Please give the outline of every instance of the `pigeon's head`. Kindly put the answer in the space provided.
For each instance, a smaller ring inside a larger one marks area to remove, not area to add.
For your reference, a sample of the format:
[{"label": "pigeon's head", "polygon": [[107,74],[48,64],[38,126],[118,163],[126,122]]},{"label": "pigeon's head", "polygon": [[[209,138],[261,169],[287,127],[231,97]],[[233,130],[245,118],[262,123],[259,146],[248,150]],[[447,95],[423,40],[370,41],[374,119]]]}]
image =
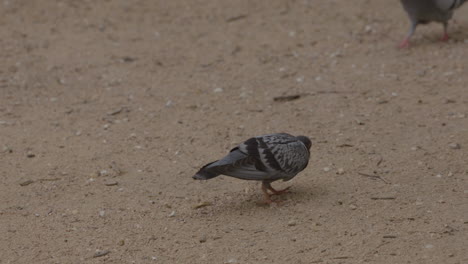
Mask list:
[{"label": "pigeon's head", "polygon": [[312,143],[310,139],[308,137],[304,136],[297,136],[296,138],[304,144],[307,148],[308,149],[310,149],[312,145]]}]

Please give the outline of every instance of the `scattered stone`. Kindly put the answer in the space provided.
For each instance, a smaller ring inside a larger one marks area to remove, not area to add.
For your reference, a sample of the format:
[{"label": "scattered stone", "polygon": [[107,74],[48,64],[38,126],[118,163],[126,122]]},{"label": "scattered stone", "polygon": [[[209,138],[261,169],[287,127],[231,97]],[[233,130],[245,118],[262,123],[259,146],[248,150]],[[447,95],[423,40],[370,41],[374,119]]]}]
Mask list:
[{"label": "scattered stone", "polygon": [[296,222],[293,220],[291,220],[288,222],[288,226],[296,226]]},{"label": "scattered stone", "polygon": [[350,207],[349,208],[352,210],[356,210],[357,208],[357,206],[352,204],[348,206]]},{"label": "scattered stone", "polygon": [[198,204],[193,207],[195,209],[199,209],[205,207],[210,206],[213,204],[210,202],[205,202],[207,201],[203,202],[202,202]]},{"label": "scattered stone", "polygon": [[173,211],[169,214],[169,217],[174,217],[176,213],[177,212]]},{"label": "scattered stone", "polygon": [[337,171],[337,174],[340,175],[344,174],[345,170],[343,168],[339,168]]},{"label": "scattered stone", "polygon": [[331,169],[329,167],[325,167],[322,169],[326,172],[329,172]]},{"label": "scattered stone", "polygon": [[34,158],[36,155],[30,151],[27,152],[27,157],[30,158]]},{"label": "scattered stone", "polygon": [[216,88],[212,91],[215,93],[219,93],[223,92],[223,88]]},{"label": "scattered stone", "polygon": [[93,258],[95,258],[105,256],[109,254],[111,252],[108,250],[97,250],[93,256]]},{"label": "scattered stone", "polygon": [[107,186],[114,186],[118,185],[118,182],[113,180],[109,181],[106,181],[104,184]]},{"label": "scattered stone", "polygon": [[75,209],[70,212],[74,215],[78,214],[78,210]]},{"label": "scattered stone", "polygon": [[99,212],[99,216],[102,217],[104,217],[106,213],[104,210],[100,210]]},{"label": "scattered stone", "polygon": [[229,259],[227,262],[224,263],[238,263],[238,261],[234,258]]},{"label": "scattered stone", "polygon": [[102,170],[98,172],[98,176],[105,176],[109,174],[110,173],[106,170]]},{"label": "scattered stone", "polygon": [[461,149],[461,145],[457,143],[450,143],[449,146],[451,149]]},{"label": "scattered stone", "polygon": [[27,180],[25,181],[20,183],[20,186],[26,186],[31,184],[35,182],[32,180]]},{"label": "scattered stone", "polygon": [[207,236],[206,235],[202,235],[199,240],[200,243],[205,243],[207,240]]},{"label": "scattered stone", "polygon": [[424,248],[429,249],[431,249],[435,246],[431,244],[428,244],[424,246],[426,247]]},{"label": "scattered stone", "polygon": [[7,153],[12,153],[13,151],[10,147],[6,146],[5,145],[2,149],[2,152]]},{"label": "scattered stone", "polygon": [[123,108],[124,107],[119,107],[121,108],[118,108],[114,110],[107,112],[107,115],[116,115],[122,112]]}]

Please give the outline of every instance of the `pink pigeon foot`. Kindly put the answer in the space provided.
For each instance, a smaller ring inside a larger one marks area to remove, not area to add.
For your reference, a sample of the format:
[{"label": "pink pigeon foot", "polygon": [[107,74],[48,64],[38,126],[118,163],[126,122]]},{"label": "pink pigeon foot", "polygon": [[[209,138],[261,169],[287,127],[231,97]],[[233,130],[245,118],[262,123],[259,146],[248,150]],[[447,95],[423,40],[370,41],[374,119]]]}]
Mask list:
[{"label": "pink pigeon foot", "polygon": [[443,38],[442,36],[441,41],[445,42],[449,40],[449,37],[447,33],[444,33]]},{"label": "pink pigeon foot", "polygon": [[407,38],[403,40],[399,46],[400,49],[407,48],[409,48],[410,44],[409,39]]}]

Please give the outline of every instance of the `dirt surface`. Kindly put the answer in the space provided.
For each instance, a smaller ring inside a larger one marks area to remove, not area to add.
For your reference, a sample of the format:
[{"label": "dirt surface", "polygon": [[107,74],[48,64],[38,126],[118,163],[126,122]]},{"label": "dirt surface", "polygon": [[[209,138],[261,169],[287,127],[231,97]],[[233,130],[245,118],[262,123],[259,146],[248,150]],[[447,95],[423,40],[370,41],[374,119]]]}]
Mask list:
[{"label": "dirt surface", "polygon": [[[2,0],[0,7],[0,263],[468,263],[467,242],[468,56],[468,7],[464,6],[455,15],[457,22],[450,25],[451,40],[447,43],[440,42],[442,26],[435,24],[419,27],[409,50],[396,49],[409,27],[409,22],[398,1],[379,0],[331,1],[218,1],[214,0],[128,1],[14,1]],[[199,167],[226,154],[230,148],[250,137],[273,132],[310,135],[313,143],[309,167],[290,182],[273,183],[278,188],[291,186],[291,193],[274,198],[282,203],[272,206],[265,206],[259,184],[222,176],[203,183],[190,179]],[[289,101],[275,101],[274,97],[298,95]]]}]

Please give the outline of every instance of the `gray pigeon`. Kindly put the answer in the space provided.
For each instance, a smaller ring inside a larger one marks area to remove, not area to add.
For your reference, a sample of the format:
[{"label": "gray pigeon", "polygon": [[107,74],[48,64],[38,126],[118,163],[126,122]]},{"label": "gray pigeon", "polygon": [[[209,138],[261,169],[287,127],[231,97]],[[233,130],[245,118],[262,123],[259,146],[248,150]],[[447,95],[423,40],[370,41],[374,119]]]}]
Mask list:
[{"label": "gray pigeon", "polygon": [[275,190],[271,185],[272,182],[282,179],[285,181],[292,179],[296,174],[305,169],[308,164],[310,154],[309,150],[312,144],[309,138],[305,136],[294,136],[284,133],[274,133],[250,138],[231,150],[229,154],[221,159],[210,163],[202,167],[193,177],[193,179],[202,180],[207,180],[218,176],[222,174],[245,180],[255,180],[262,181],[262,190],[265,195],[267,204],[272,202],[268,189],[274,194],[280,194],[286,192],[289,188],[282,190]]},{"label": "gray pigeon", "polygon": [[404,48],[409,46],[409,41],[412,35],[413,35],[418,24],[426,24],[433,21],[438,22],[443,24],[444,30],[444,34],[441,40],[445,41],[449,39],[447,32],[448,21],[452,18],[454,10],[456,9],[466,2],[468,0],[400,0],[400,1],[408,15],[411,23],[410,29],[408,34],[405,38],[400,45],[400,48]]}]

